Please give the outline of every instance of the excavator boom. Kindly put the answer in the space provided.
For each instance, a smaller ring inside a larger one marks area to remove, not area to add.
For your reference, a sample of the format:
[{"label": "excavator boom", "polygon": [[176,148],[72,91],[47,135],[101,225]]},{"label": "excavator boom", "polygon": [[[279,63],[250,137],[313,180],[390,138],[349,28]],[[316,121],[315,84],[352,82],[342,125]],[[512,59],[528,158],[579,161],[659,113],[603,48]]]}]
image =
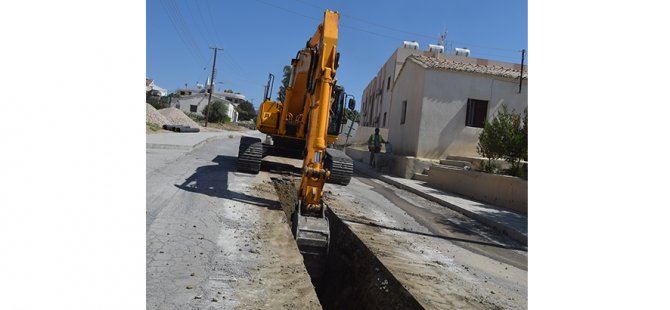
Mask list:
[{"label": "excavator boom", "polygon": [[[322,201],[323,187],[326,182],[347,185],[353,172],[353,161],[341,151],[327,147],[336,140],[344,120],[344,103],[346,96],[343,87],[336,85],[335,77],[339,59],[337,49],[339,13],[326,9],[323,21],[291,62],[291,72],[283,102],[272,101],[269,97],[275,77],[271,74],[266,88],[264,101],[259,108],[257,123],[257,129],[271,137],[272,143],[263,144],[258,138],[242,137],[238,159],[238,171],[259,173],[261,158],[269,154],[283,156],[288,152],[303,161],[301,181],[297,193],[298,202],[292,215],[292,229],[298,246],[303,254],[306,266],[314,278],[322,273],[321,266],[328,252],[330,237],[329,225],[325,212],[327,207]],[[351,99],[347,108],[353,109],[356,103]]]}]

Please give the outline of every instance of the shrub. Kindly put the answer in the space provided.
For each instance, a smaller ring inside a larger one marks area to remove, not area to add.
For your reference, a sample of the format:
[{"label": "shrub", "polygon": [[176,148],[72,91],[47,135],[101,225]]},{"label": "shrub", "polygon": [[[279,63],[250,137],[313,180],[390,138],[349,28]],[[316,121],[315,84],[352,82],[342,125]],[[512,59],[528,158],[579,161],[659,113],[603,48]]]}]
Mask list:
[{"label": "shrub", "polygon": [[509,112],[506,105],[502,105],[496,116],[491,120],[485,123],[484,129],[480,135],[477,150],[479,154],[486,158],[489,162],[484,165],[484,170],[490,172],[494,171],[496,167],[493,165],[492,160],[502,158],[512,166],[506,171],[508,175],[519,176],[525,176],[525,172],[522,165],[521,160],[527,160],[527,144],[528,122],[527,109],[524,110],[524,115]]},{"label": "shrub", "polygon": [[[209,117],[208,122],[212,122],[216,123],[221,122],[225,122],[228,112],[228,108],[226,104],[219,100],[216,100],[211,103],[212,109],[209,113]],[[204,116],[208,115],[209,104],[203,111]],[[228,122],[230,119],[228,116]]]}]

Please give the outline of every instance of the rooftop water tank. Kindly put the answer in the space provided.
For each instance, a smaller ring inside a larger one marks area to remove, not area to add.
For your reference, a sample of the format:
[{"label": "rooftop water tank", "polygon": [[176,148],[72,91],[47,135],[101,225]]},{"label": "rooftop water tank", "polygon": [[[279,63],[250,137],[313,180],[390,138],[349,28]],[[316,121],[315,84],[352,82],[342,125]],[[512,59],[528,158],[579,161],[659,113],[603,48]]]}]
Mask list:
[{"label": "rooftop water tank", "polygon": [[470,50],[466,48],[455,48],[454,50],[454,54],[458,56],[460,56],[469,57],[470,53]]},{"label": "rooftop water tank", "polygon": [[445,53],[444,52],[444,46],[440,45],[429,44],[428,47],[429,47],[428,51],[431,52],[436,52],[439,54]]},{"label": "rooftop water tank", "polygon": [[403,48],[407,48],[417,50],[419,49],[419,45],[418,42],[414,41],[403,41]]}]

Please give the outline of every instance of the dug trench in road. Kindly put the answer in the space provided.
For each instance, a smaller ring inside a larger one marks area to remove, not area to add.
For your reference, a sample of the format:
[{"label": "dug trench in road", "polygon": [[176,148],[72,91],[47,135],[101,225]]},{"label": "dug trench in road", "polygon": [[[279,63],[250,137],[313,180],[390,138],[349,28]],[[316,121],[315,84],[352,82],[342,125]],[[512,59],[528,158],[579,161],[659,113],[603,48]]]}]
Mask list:
[{"label": "dug trench in road", "polygon": [[[417,301],[349,228],[333,213],[327,210],[326,214],[330,223],[330,237],[329,252],[327,257],[322,257],[321,268],[326,272],[316,275],[310,274],[320,302],[324,309],[420,309],[424,308]],[[284,176],[273,176],[272,180],[290,226],[291,215],[297,199],[296,192],[297,177],[284,174]],[[270,164],[264,162],[265,166],[269,168]]]},{"label": "dug trench in road", "polygon": [[[470,251],[513,266],[523,270],[527,270],[527,257],[517,252],[526,252],[527,248],[510,238],[503,235],[491,228],[452,210],[417,196],[412,198],[415,204],[398,195],[399,189],[388,185],[383,185],[359,175],[355,175],[360,182],[371,187],[373,191],[378,193],[403,210],[419,224],[429,230],[430,234],[416,232],[424,235],[448,240],[461,247]],[[391,229],[395,228],[380,226],[382,228]]]}]

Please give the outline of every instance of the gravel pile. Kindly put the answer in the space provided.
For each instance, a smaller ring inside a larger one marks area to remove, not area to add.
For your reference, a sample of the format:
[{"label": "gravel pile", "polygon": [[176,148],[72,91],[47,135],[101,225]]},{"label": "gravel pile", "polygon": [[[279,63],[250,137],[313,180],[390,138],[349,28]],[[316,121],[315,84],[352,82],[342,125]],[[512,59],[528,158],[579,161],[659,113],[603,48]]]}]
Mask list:
[{"label": "gravel pile", "polygon": [[170,107],[171,108],[166,108],[158,110],[159,113],[167,119],[167,124],[172,125],[178,125],[189,126],[193,128],[201,128],[199,125],[180,110],[176,108]]},{"label": "gravel pile", "polygon": [[146,122],[149,123],[158,124],[156,125],[162,126],[168,124],[169,122],[167,118],[159,113],[154,107],[147,103],[146,106]]}]

